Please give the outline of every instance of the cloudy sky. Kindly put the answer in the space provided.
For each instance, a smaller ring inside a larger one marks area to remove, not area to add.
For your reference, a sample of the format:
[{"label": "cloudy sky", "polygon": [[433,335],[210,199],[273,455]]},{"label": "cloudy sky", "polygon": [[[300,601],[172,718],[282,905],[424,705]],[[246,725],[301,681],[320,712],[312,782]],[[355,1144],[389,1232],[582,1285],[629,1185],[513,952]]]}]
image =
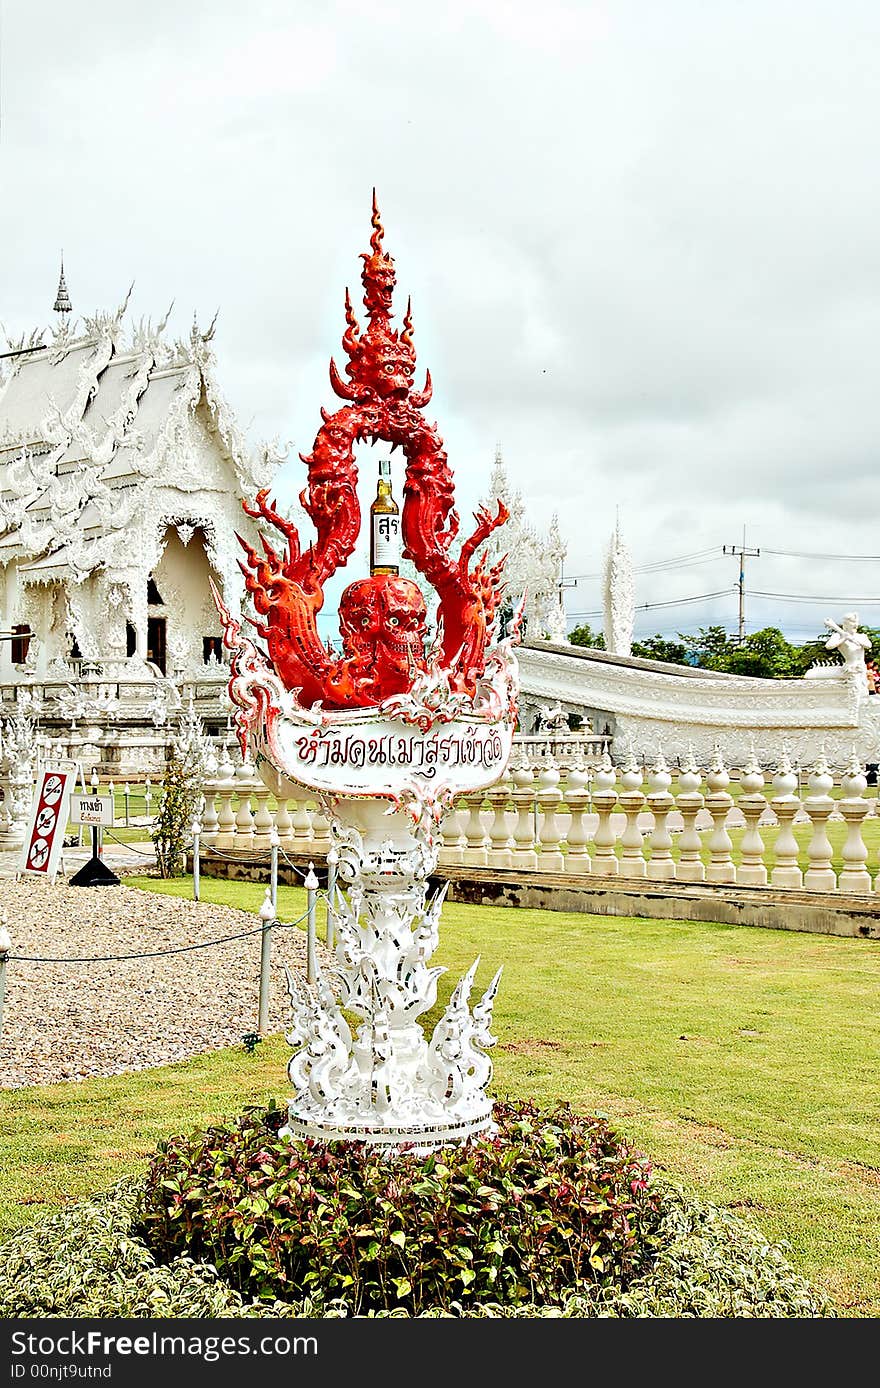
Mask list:
[{"label": "cloudy sky", "polygon": [[[401,294],[413,293],[418,355],[436,381],[432,411],[448,444],[463,512],[485,491],[497,441],[537,524],[559,511],[571,575],[597,575],[617,509],[637,566],[688,559],[638,576],[639,604],[695,601],[639,611],[637,633],[688,631],[711,621],[736,625],[736,563],[720,547],[745,540],[763,554],[748,564],[749,589],[816,600],[749,596],[747,630],[775,621],[797,638],[856,603],[864,622],[880,625],[879,467],[880,197],[876,148],[880,117],[880,7],[875,0],[578,0],[452,0],[439,4],[234,0],[112,1],[2,0],[0,123],[0,320],[11,334],[50,319],[61,246],[75,312],[115,305],[134,278],[134,313],[159,317],[173,297],[176,331],[221,309],[216,339],[221,384],[252,441],[277,435],[295,444],[278,493],[291,498],[304,482],[296,451],[309,448],[330,395],[326,359],[339,349],[344,285],[356,286],[376,183]],[[573,622],[601,607],[599,581],[584,576],[565,596]]]}]

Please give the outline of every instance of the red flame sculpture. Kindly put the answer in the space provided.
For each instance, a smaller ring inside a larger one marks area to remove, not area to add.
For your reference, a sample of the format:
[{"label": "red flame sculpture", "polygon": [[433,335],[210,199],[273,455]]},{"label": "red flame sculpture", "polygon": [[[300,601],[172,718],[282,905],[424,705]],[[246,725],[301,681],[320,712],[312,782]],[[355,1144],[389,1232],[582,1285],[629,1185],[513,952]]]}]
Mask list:
[{"label": "red flame sculpture", "polygon": [[286,538],[283,556],[262,536],[263,556],[239,537],[247,559],[240,563],[258,618],[252,620],[285,687],[297,691],[301,706],[335,708],[370,706],[409,690],[426,665],[424,650],[425,604],[417,585],[400,577],[377,575],[348,586],[339,607],[343,656],[334,660],[317,633],[317,615],[323,604],[323,584],[354,552],[361,522],[354,451],[357,442],[382,440],[405,453],[406,469],[402,515],[403,553],[439,594],[440,652],[436,668],[448,676],[450,690],[473,697],[484,669],[486,648],[494,630],[501,591],[501,562],[490,567],[483,557],[471,567],[476,549],[509,515],[501,501],[494,516],[482,507],[475,514],[476,528],[455,557],[449,552],[459,530],[451,470],[436,425],[429,425],[420,413],[432,398],[430,372],[421,391],[414,388],[415,357],[411,310],[408,303],[401,333],[392,328],[392,298],[396,280],[394,263],[383,247],[384,234],[374,192],[370,252],[362,254],[366,331],[360,328],[346,290],[344,347],[348,360],[344,380],[331,359],[330,384],[346,404],[332,414],[321,408],[323,423],[309,455],[301,455],[308,468],[308,483],[300,499],[317,532],[315,541],[303,552],[296,527],[278,513],[266,490],[258,492],[253,506],[243,503],[247,514],[267,521]]}]

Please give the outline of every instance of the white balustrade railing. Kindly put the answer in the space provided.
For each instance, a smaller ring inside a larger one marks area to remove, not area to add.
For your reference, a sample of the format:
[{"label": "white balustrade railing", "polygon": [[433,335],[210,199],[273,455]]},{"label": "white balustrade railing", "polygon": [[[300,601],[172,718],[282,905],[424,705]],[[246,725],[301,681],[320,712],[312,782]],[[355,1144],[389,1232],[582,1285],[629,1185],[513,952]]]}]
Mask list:
[{"label": "white balustrade railing", "polygon": [[[863,768],[853,761],[835,775],[821,753],[805,777],[784,757],[768,775],[753,758],[737,771],[726,767],[720,755],[703,771],[689,756],[678,767],[667,766],[661,751],[645,765],[631,757],[616,769],[606,754],[596,765],[575,754],[566,765],[549,752],[534,755],[541,738],[517,738],[509,770],[492,789],[457,798],[441,824],[440,870],[454,868],[628,880],[866,894],[880,891],[880,821],[875,788],[869,788]],[[325,815],[306,789],[295,799],[275,801],[250,765],[234,767],[227,760],[205,784],[202,845],[225,855],[265,856],[274,828],[284,853],[319,858],[329,848],[329,826]]]}]

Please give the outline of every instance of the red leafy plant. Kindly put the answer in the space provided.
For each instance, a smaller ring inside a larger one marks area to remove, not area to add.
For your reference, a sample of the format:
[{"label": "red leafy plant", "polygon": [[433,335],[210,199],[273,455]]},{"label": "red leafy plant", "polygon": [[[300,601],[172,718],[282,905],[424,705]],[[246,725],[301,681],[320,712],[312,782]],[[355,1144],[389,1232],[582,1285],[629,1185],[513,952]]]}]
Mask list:
[{"label": "red leafy plant", "polygon": [[238,1121],[162,1142],[148,1172],[141,1231],[158,1260],[170,1260],[181,1253],[213,1264],[221,1277],[243,1294],[260,1299],[294,1301],[308,1295],[315,1304],[342,1300],[354,1313],[397,1308],[412,1314],[437,1308],[454,1310],[485,1301],[504,1305],[551,1304],[579,1289],[626,1285],[651,1257],[659,1198],[649,1188],[650,1164],[600,1118],[577,1114],[564,1104],[548,1111],[523,1102],[496,1104],[497,1134],[426,1156],[406,1151],[392,1156],[360,1143],[297,1142],[278,1134],[284,1111],[247,1109]]}]

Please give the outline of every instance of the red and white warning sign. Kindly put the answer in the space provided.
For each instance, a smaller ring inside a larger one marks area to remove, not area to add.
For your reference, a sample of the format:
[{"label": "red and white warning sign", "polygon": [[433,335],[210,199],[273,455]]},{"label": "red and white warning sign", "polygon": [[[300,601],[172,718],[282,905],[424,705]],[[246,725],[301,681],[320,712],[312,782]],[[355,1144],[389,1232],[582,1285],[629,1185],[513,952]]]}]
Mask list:
[{"label": "red and white warning sign", "polygon": [[43,770],[38,781],[18,871],[38,873],[53,882],[58,869],[68,815],[70,790],[75,781],[75,770]]}]

